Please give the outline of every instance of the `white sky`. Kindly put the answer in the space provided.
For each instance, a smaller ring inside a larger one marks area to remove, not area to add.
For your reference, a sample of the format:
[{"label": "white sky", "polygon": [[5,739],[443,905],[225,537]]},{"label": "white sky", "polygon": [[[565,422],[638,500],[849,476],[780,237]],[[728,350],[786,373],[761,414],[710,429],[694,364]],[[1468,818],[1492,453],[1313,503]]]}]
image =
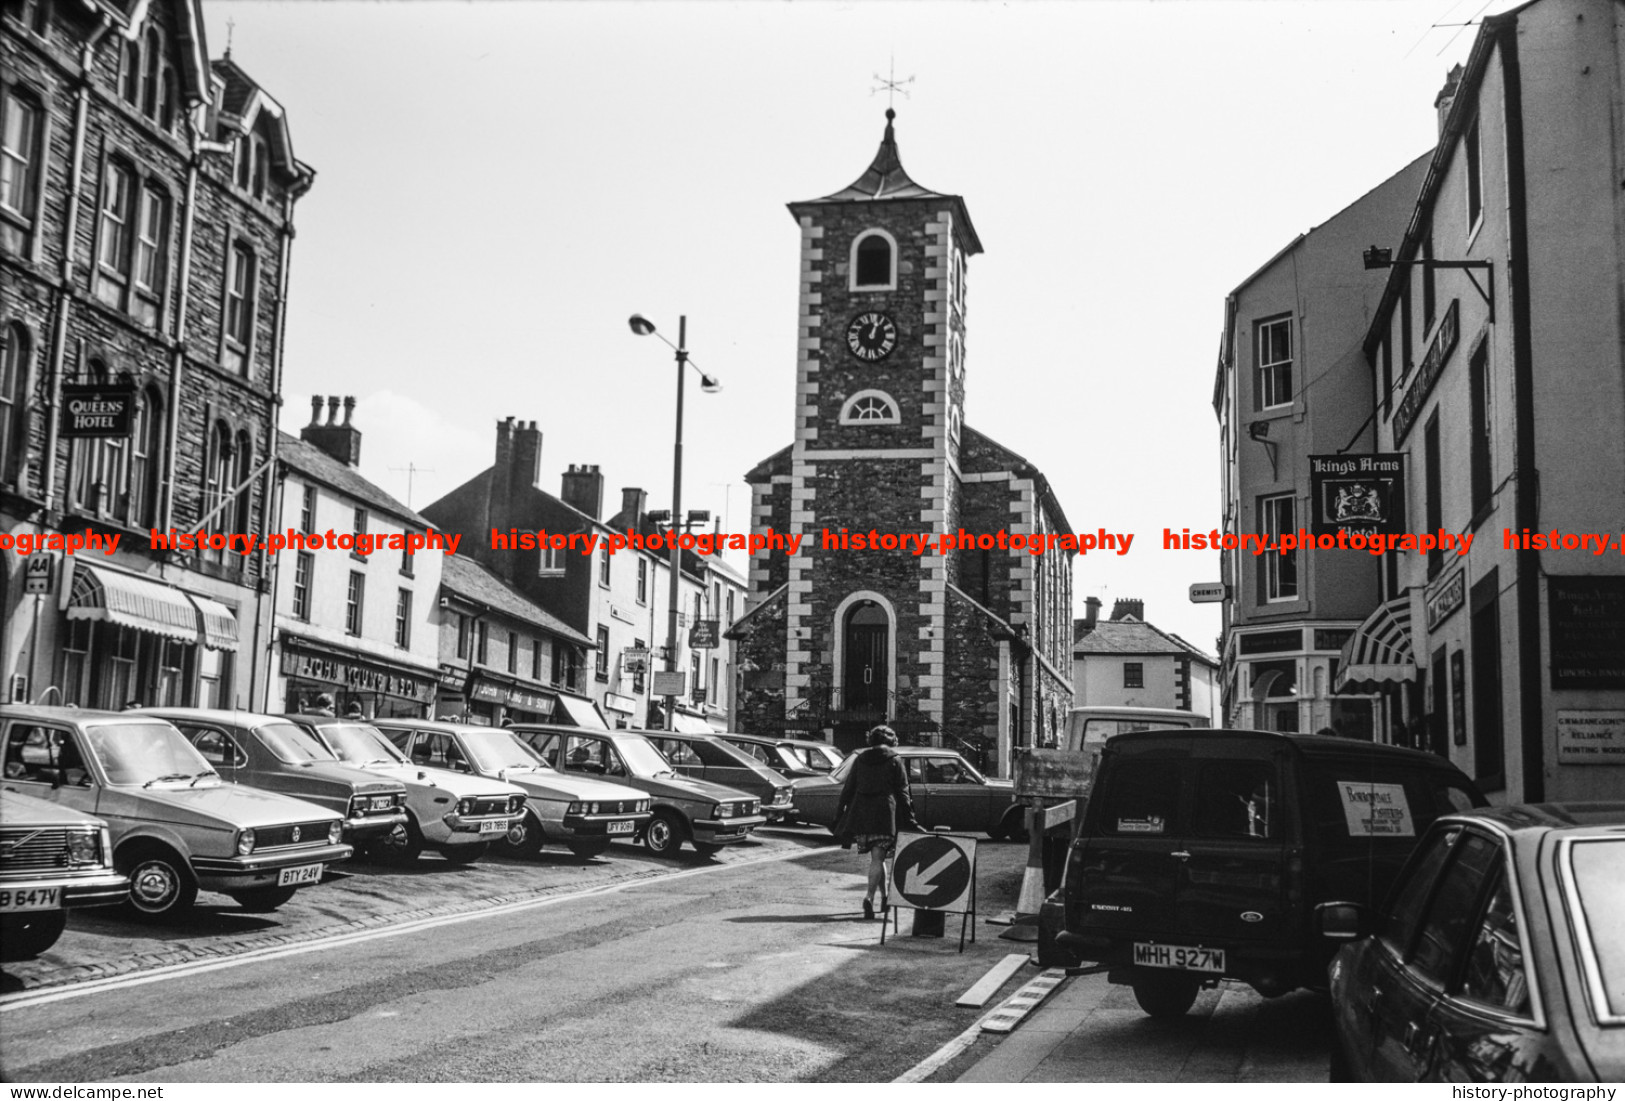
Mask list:
[{"label": "white sky", "polygon": [[626,485],[649,489],[651,508],[670,505],[674,365],[664,344],[630,335],[625,318],[641,311],[672,335],[686,312],[693,360],[726,384],[716,396],[689,388],[683,501],[749,530],[744,471],[792,439],[799,233],[784,204],[839,190],[867,167],[882,135],[886,94],[871,94],[877,72],[917,78],[895,105],[902,163],[921,185],[964,196],[986,250],[968,269],[967,421],[1047,473],[1075,530],[1135,532],[1131,553],[1077,558],[1076,597],[1144,598],[1149,621],[1213,650],[1219,606],[1188,603],[1189,583],[1218,580],[1217,555],[1161,550],[1162,528],[1213,528],[1221,512],[1216,423],[1210,404],[1225,295],[1295,235],[1325,220],[1434,143],[1433,99],[1450,65],[1465,60],[1477,28],[1429,27],[1479,17],[1483,0],[1226,3],[205,3],[211,54],[219,56],[233,20],[234,59],[286,107],[296,154],[318,171],[315,187],[297,208],[285,364],[285,430],[298,433],[313,393],[356,395],[365,475],[406,500],[408,463],[418,467],[410,502],[421,508],[490,464],[498,419],[537,420],[544,436],[542,487],[555,492],[567,463],[599,463],[606,477],[606,518]]}]

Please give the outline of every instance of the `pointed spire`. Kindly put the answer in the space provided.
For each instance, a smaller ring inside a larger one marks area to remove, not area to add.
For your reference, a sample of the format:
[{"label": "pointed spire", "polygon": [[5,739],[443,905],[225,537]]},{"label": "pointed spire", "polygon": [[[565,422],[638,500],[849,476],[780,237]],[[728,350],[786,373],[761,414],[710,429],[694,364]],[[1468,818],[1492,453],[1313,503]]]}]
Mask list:
[{"label": "pointed spire", "polygon": [[882,199],[943,197],[939,194],[914,182],[902,167],[894,129],[895,110],[888,107],[885,113],[886,125],[881,144],[870,166],[858,180],[841,191],[825,197],[825,201],[832,200],[873,200]]}]

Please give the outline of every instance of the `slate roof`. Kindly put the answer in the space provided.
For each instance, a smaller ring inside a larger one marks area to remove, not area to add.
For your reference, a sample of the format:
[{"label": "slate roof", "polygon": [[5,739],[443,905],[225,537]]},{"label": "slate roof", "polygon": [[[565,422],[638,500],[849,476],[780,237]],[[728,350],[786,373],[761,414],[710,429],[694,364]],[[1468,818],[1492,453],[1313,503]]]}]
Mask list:
[{"label": "slate roof", "polygon": [[442,560],[441,587],[449,592],[517,619],[537,625],[555,635],[590,649],[597,649],[594,642],[512,588],[481,564],[466,556],[446,554]]},{"label": "slate roof", "polygon": [[433,524],[363,477],[353,468],[335,459],[317,447],[289,434],[278,431],[278,457],[281,462],[306,477],[427,532]]},{"label": "slate roof", "polygon": [[1093,630],[1079,638],[1073,644],[1073,656],[1086,656],[1092,654],[1189,656],[1214,666],[1218,664],[1216,660],[1178,636],[1161,630],[1148,623],[1131,618],[1118,620],[1104,620],[1097,623]]}]

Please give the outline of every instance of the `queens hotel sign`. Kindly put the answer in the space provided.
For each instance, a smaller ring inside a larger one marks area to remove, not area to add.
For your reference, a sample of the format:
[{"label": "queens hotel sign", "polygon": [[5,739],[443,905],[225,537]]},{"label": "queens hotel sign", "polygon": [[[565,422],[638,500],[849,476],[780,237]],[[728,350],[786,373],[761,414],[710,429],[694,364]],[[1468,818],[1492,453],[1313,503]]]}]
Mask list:
[{"label": "queens hotel sign", "polygon": [[62,386],[63,412],[62,435],[67,438],[100,438],[130,437],[135,399],[135,387],[127,385],[100,385],[66,384]]}]

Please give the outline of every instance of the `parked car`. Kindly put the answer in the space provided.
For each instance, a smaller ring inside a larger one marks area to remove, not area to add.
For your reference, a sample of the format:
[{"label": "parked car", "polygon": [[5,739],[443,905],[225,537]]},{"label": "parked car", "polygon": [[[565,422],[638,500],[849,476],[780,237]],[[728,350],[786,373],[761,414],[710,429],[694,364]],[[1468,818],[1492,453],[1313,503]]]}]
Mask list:
[{"label": "parked car", "polygon": [[761,762],[716,735],[690,734],[667,731],[648,731],[647,736],[666,758],[679,775],[723,785],[748,793],[758,800],[762,813],[770,824],[785,821],[793,817],[793,789],[787,779]]},{"label": "parked car", "polygon": [[368,852],[396,864],[415,864],[425,848],[437,851],[445,860],[459,864],[472,864],[488,852],[493,841],[501,839],[523,815],[526,796],[521,789],[509,783],[445,769],[426,768],[413,764],[374,726],[362,720],[321,715],[299,714],[284,716],[314,734],[342,761],[405,785],[407,822],[369,847]]},{"label": "parked car", "polygon": [[54,945],[65,928],[68,909],[121,903],[129,891],[129,879],[114,869],[110,831],[101,819],[8,789],[0,790],[0,963],[34,958]]},{"label": "parked car", "polygon": [[511,729],[554,767],[564,772],[604,778],[636,788],[651,797],[651,817],[637,836],[655,855],[674,856],[686,840],[701,854],[712,855],[725,846],[746,840],[753,829],[765,822],[757,798],[727,786],[681,777],[643,733],[629,730],[603,731],[548,725],[518,724]]},{"label": "parked car", "polygon": [[411,719],[375,719],[375,725],[415,764],[461,771],[514,784],[527,794],[526,811],[497,843],[500,853],[516,857],[532,857],[550,840],[584,859],[603,854],[616,836],[633,837],[650,818],[650,800],[644,792],[619,784],[560,773],[508,729]]},{"label": "parked car", "polygon": [[1153,1017],[1183,1016],[1201,988],[1227,977],[1246,982],[1266,997],[1324,984],[1330,949],[1315,931],[1314,906],[1341,898],[1366,903],[1382,896],[1427,825],[1441,815],[1485,803],[1472,782],[1446,759],[1418,751],[1326,736],[1239,730],[1169,729],[1118,734],[1106,742],[1061,889],[1050,896],[1040,914],[1040,960],[1049,965],[1087,960],[1108,965],[1108,981],[1131,985],[1141,1007]]},{"label": "parked car", "polygon": [[0,705],[0,747],[5,789],[31,795],[103,819],[110,829],[115,869],[129,877],[128,904],[133,915],[146,920],[173,919],[189,910],[200,888],[228,894],[250,913],[274,911],[302,888],[319,883],[327,866],[348,858],[354,850],[342,841],[343,820],[322,807],[283,795],[226,783],[171,723],[154,717],[70,708]]},{"label": "parked car", "polygon": [[311,732],[285,719],[250,712],[186,708],[154,709],[132,712],[159,717],[173,723],[225,780],[300,798],[331,810],[344,818],[345,841],[360,848],[406,825],[406,789],[403,783],[343,763]]},{"label": "parked car", "polygon": [[806,763],[807,767],[816,773],[829,773],[839,766],[845,757],[830,743],[816,740],[796,739],[780,739],[778,744]]},{"label": "parked car", "polygon": [[[911,800],[917,820],[927,828],[945,827],[966,832],[983,832],[996,839],[1024,836],[1023,807],[1014,801],[1012,782],[986,778],[958,753],[936,748],[911,746],[895,748],[908,773]],[[795,805],[801,821],[834,829],[842,789],[856,752],[830,774],[795,781]]]},{"label": "parked car", "polygon": [[[788,778],[797,779],[826,774],[839,765],[842,757],[827,743],[811,743],[770,737],[730,733],[718,734],[723,741],[748,754],[764,765]],[[808,745],[829,750],[829,756],[806,750]]]},{"label": "parked car", "polygon": [[1502,807],[1445,816],[1428,828],[1380,909],[1355,901],[1331,902],[1321,907],[1321,930],[1341,946],[1328,972],[1335,1024],[1331,1076],[1337,1081],[1542,1082],[1625,1082],[1625,802]]}]

